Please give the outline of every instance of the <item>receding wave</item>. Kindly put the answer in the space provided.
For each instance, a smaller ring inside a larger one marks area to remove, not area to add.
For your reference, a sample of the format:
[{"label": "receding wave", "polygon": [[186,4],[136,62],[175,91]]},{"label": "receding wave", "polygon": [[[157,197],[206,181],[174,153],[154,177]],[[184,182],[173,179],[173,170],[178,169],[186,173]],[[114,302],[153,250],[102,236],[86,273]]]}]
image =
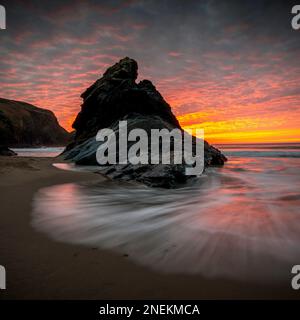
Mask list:
[{"label": "receding wave", "polygon": [[19,155],[17,156],[28,157],[55,157],[62,153],[62,152],[64,149],[64,147],[41,147],[37,148],[13,148],[12,150],[16,152]]},{"label": "receding wave", "polygon": [[207,277],[223,277],[265,281],[290,281],[290,272],[292,265],[300,263],[300,201],[299,197],[300,183],[300,168],[298,159],[233,158],[224,168],[210,169],[199,179],[197,184],[174,190],[153,189],[139,185],[112,182],[90,183],[74,183],[55,186],[39,190],[34,200],[33,224],[35,228],[46,233],[56,240],[113,250],[121,254],[125,254],[135,262],[160,272],[173,273],[201,274]]}]

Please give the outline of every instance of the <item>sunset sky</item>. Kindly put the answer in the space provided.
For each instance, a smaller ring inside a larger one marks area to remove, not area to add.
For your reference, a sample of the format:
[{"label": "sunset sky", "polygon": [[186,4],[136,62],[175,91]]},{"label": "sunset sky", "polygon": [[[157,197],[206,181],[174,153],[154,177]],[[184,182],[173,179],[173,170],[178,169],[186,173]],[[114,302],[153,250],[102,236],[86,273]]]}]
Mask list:
[{"label": "sunset sky", "polygon": [[104,72],[107,67],[126,56],[136,59],[139,65],[139,81],[145,78],[152,81],[170,105],[184,128],[204,128],[206,139],[212,143],[263,142],[300,142],[300,31],[291,29],[291,9],[295,1],[179,1],[148,0],[116,1],[18,1],[0,1],[7,9],[7,30],[0,30],[0,97],[25,101],[54,111],[62,125],[69,130],[81,104],[80,94]]}]

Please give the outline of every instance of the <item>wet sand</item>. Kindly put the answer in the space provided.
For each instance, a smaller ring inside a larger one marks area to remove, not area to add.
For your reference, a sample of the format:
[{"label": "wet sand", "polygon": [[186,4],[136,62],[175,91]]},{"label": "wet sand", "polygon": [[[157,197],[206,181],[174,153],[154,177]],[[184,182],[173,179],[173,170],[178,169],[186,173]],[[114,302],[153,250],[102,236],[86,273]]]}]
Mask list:
[{"label": "wet sand", "polygon": [[126,252],[118,254],[96,248],[73,245],[53,241],[44,234],[40,233],[31,227],[32,197],[41,188],[62,183],[86,181],[100,181],[105,179],[98,174],[83,172],[75,172],[60,170],[52,166],[56,159],[42,158],[0,157],[0,264],[5,266],[7,274],[7,290],[0,291],[0,299],[211,299],[224,298],[228,299],[237,298],[241,299],[254,298],[299,298],[299,292],[292,290],[289,282],[283,287],[261,285],[238,281],[218,279],[207,279],[197,275],[162,274],[137,265],[131,262]]}]

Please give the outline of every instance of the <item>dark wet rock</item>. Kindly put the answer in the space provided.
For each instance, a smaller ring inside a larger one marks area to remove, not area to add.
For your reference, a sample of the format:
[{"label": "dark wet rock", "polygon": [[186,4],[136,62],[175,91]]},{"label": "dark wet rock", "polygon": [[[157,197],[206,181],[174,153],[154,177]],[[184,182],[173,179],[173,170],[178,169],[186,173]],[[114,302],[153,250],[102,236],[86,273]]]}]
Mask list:
[{"label": "dark wet rock", "polygon": [[163,98],[150,81],[144,80],[137,84],[135,81],[137,77],[137,62],[129,58],[124,58],[118,63],[111,67],[104,73],[103,77],[98,80],[81,95],[83,102],[81,109],[74,122],[73,127],[76,131],[75,141],[77,142],[96,135],[97,131],[102,128],[110,127],[114,122],[118,121],[125,116],[134,113],[150,116],[158,116],[167,123],[179,128],[180,126],[169,105]]},{"label": "dark wet rock", "polygon": [[11,151],[8,147],[0,146],[0,156],[15,156],[18,154],[12,150]]},{"label": "dark wet rock", "polygon": [[[172,112],[170,106],[164,99],[149,80],[143,80],[136,84],[137,72],[137,63],[133,59],[124,58],[107,70],[102,77],[98,80],[81,95],[83,102],[81,109],[76,118],[73,127],[76,131],[74,141],[68,145],[64,154],[65,159],[81,165],[98,165],[96,158],[96,151],[103,142],[96,141],[95,137],[99,129],[108,128],[114,129],[117,139],[117,151],[118,149],[119,121],[127,120],[128,132],[132,129],[144,129],[150,137],[150,129],[179,129],[183,131],[178,121]],[[99,171],[113,179],[142,182],[148,186],[169,188],[178,187],[192,177],[185,175],[186,164],[142,164],[134,165],[130,164],[99,165]],[[226,160],[225,156],[217,149],[204,142],[205,156],[204,162],[206,167],[210,165],[223,165]],[[171,146],[171,155],[173,150]]]},{"label": "dark wet rock", "polygon": [[67,144],[71,141],[71,135],[63,128],[59,124],[53,112],[45,109],[42,109],[27,103],[0,98],[0,145],[12,147],[26,147],[49,146],[63,146]]}]

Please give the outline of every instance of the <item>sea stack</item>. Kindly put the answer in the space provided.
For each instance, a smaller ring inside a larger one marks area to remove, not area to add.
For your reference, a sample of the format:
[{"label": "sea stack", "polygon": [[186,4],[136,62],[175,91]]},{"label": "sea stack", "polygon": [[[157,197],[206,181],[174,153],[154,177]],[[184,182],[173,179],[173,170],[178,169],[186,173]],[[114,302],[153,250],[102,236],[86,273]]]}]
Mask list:
[{"label": "sea stack", "polygon": [[[65,159],[83,165],[98,165],[96,158],[97,149],[102,142],[97,142],[95,136],[100,129],[111,128],[118,134],[118,127],[119,121],[126,120],[128,125],[128,130],[136,128],[145,130],[149,134],[151,129],[178,129],[183,130],[172,111],[170,106],[149,80],[136,81],[138,74],[138,65],[136,61],[127,57],[107,69],[104,75],[82,93],[83,104],[72,126],[76,130],[74,140],[68,145],[64,154]],[[140,182],[152,187],[160,187],[171,188],[181,186],[191,177],[185,175],[185,164],[140,164],[134,165],[130,164],[115,164],[99,166],[99,171],[113,179]],[[214,165],[223,165],[227,158],[220,151],[205,142],[204,146],[205,152],[205,166]]]}]

